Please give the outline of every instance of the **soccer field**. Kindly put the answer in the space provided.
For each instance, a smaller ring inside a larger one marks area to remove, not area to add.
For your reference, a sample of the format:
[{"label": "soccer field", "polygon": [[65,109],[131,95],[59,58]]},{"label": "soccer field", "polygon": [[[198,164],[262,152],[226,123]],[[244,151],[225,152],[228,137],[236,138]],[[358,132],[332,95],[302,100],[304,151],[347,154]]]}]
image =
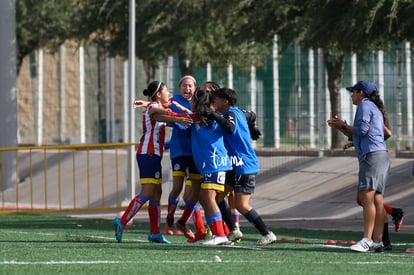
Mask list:
[{"label": "soccer field", "polygon": [[[349,250],[348,240],[359,240],[362,234],[358,232],[298,230],[272,228],[278,238],[277,243],[263,247],[256,247],[255,243],[259,236],[253,227],[243,227],[244,239],[239,243],[229,246],[205,247],[198,244],[187,243],[184,236],[166,236],[173,244],[148,243],[147,239],[148,223],[135,223],[131,229],[125,233],[122,243],[116,243],[111,220],[101,219],[70,218],[65,216],[17,214],[15,215],[0,215],[0,274],[139,274],[300,274],[414,274],[414,253],[405,252],[407,248],[414,247],[414,235],[390,233],[394,249],[390,252],[380,253],[356,253]],[[328,239],[343,240],[345,244],[327,245]],[[282,242],[280,238],[288,238]]]}]

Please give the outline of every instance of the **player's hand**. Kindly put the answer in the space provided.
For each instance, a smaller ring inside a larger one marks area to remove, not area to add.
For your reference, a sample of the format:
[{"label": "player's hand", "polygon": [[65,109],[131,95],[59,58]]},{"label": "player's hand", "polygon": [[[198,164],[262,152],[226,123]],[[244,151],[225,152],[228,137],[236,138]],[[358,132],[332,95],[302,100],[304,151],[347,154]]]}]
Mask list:
[{"label": "player's hand", "polygon": [[148,105],[148,101],[140,100],[134,100],[133,105],[133,107],[134,109],[140,107],[146,107]]},{"label": "player's hand", "polygon": [[188,116],[184,117],[177,117],[177,122],[184,126],[188,127],[189,125],[190,127],[193,122],[192,118],[191,118]]},{"label": "player's hand", "polygon": [[249,129],[251,138],[253,140],[258,140],[262,134],[260,130],[255,126],[254,125],[252,126],[249,125]]}]

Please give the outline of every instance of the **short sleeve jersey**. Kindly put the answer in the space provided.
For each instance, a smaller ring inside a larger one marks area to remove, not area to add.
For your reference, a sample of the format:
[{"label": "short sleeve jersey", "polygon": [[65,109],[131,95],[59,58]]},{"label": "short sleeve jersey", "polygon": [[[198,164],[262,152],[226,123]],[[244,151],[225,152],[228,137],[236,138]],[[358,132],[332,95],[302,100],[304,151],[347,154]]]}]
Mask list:
[{"label": "short sleeve jersey", "polygon": [[200,174],[204,175],[212,173],[231,170],[232,166],[228,154],[227,150],[224,144],[223,135],[223,129],[218,125],[216,121],[209,121],[210,125],[208,126],[201,122],[193,123],[191,131],[191,143],[194,161]]},{"label": "short sleeve jersey", "polygon": [[227,131],[224,131],[224,139],[226,147],[228,150],[230,158],[232,162],[233,167],[237,175],[250,174],[254,174],[259,172],[259,166],[257,157],[255,152],[252,146],[251,141],[250,134],[245,114],[239,108],[235,107],[231,107],[222,115],[227,119],[230,112],[234,114],[235,120],[235,128],[232,134]]},{"label": "short sleeve jersey", "polygon": [[151,119],[149,112],[152,108],[164,108],[163,106],[155,102],[151,102],[145,109],[143,112],[142,127],[143,131],[137,151],[137,154],[154,154],[162,157],[164,148],[165,132],[166,126],[166,122],[161,122]]},{"label": "short sleeve jersey", "polygon": [[[186,128],[181,125],[173,124],[170,142],[170,158],[173,158],[183,156],[192,156],[191,147],[191,133],[190,128]],[[173,96],[173,100],[177,102],[183,106],[191,110],[190,101],[184,98],[179,94]],[[171,104],[170,107],[173,112],[180,113],[185,113],[179,109],[173,104]]]}]

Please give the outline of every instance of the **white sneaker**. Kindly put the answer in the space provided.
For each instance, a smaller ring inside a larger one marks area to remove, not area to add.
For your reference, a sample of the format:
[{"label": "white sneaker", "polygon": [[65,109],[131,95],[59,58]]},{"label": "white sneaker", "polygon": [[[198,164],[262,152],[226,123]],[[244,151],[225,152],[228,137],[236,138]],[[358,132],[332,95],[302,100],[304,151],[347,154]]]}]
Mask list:
[{"label": "white sneaker", "polygon": [[231,231],[228,237],[229,240],[233,242],[239,242],[243,237],[243,235],[241,231],[237,229],[236,229],[232,231]]},{"label": "white sneaker", "polygon": [[230,242],[226,236],[221,237],[212,235],[212,237],[202,242],[201,244],[207,246],[225,245],[230,245],[232,244],[231,240]]},{"label": "white sneaker", "polygon": [[363,238],[357,243],[351,246],[350,248],[352,251],[363,252],[370,252],[373,241],[368,240],[367,238]]},{"label": "white sneaker", "polygon": [[256,242],[256,245],[261,246],[267,245],[276,242],[277,239],[274,233],[273,232],[269,232],[268,234],[264,236]]}]

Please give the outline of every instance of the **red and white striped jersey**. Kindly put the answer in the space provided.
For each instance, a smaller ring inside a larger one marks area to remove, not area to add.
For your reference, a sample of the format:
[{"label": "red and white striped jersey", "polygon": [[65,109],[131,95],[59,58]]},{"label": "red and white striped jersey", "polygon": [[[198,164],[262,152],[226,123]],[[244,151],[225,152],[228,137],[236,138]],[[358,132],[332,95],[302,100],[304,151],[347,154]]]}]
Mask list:
[{"label": "red and white striped jersey", "polygon": [[164,148],[164,144],[166,127],[166,122],[160,122],[150,118],[149,111],[153,108],[165,108],[164,106],[159,104],[155,102],[151,102],[146,108],[143,112],[143,117],[142,121],[143,131],[137,151],[137,154],[154,154],[162,157]]}]

